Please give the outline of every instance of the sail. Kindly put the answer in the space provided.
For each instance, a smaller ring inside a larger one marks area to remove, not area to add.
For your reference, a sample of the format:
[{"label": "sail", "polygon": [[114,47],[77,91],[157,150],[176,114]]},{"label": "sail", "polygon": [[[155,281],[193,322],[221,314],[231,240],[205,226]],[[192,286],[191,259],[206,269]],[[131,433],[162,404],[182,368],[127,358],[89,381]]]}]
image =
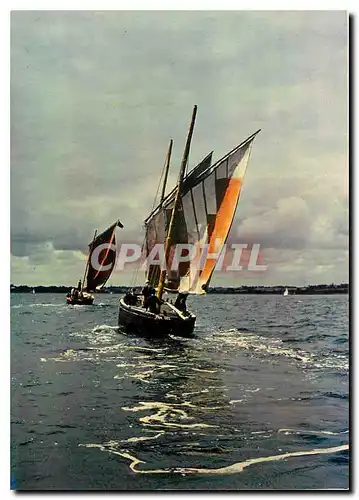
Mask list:
[{"label": "sail", "polygon": [[[103,287],[109,278],[114,268],[116,261],[116,237],[115,235],[117,226],[118,227],[122,228],[123,226],[120,221],[116,221],[115,223],[98,236],[90,243],[89,248],[87,279],[87,284],[86,289],[88,292],[92,292]],[[102,249],[98,248],[105,243],[105,247]],[[94,265],[97,262],[100,266]]]},{"label": "sail", "polygon": [[[181,189],[182,195],[186,193],[192,186],[200,176],[204,174],[204,172],[208,170],[212,163],[212,159],[213,151],[212,151],[193,169],[187,174],[183,181]],[[174,188],[165,198],[161,205],[153,212],[155,212],[159,210],[164,207],[171,209],[173,204],[176,192],[176,188]]]},{"label": "sail", "polygon": [[[175,216],[170,257],[167,263],[167,289],[200,294],[205,293],[216,265],[221,250],[227,239],[235,214],[251,150],[252,143],[259,130],[211,166],[212,152],[201,163],[187,175],[182,186],[180,205]],[[164,243],[175,195],[174,190],[165,198],[162,208],[158,207],[147,220],[146,247],[148,257],[155,244]],[[178,270],[171,270],[174,256],[175,248],[180,243],[194,245],[190,260],[179,263]],[[148,276],[152,283],[156,286],[160,271],[159,266],[150,266]]]},{"label": "sail", "polygon": [[[170,219],[176,192],[174,188],[145,221],[146,227],[146,257],[148,257],[156,244],[164,244]],[[172,246],[182,243],[184,244],[188,243],[187,230],[183,212],[182,204],[180,203],[179,209],[175,215],[174,224],[172,235]],[[212,151],[190,172],[186,176],[182,185],[182,196],[189,191],[192,185],[196,182],[197,178],[210,168],[212,159]],[[167,278],[166,288],[173,289],[178,289],[181,276],[185,276],[189,267],[189,263],[185,262],[180,262],[178,271],[169,271]],[[153,286],[157,286],[158,281],[160,274],[160,265],[150,265],[147,273],[147,277]],[[167,267],[171,268],[171,264],[173,259],[173,251],[172,249]]]},{"label": "sail", "polygon": [[[148,257],[151,252],[154,248],[156,244],[164,242],[166,235],[166,228],[168,224],[165,211],[160,211],[150,219],[146,226],[146,257]],[[152,285],[157,285],[160,273],[160,265],[150,265],[147,272],[147,278]]]},{"label": "sail", "polygon": [[194,249],[187,274],[180,279],[179,290],[198,294],[205,293],[216,265],[221,250],[227,239],[235,214],[251,150],[252,142],[258,131],[220,160],[207,171],[197,178],[196,182],[182,198],[182,203],[188,238],[188,243],[192,244]]}]

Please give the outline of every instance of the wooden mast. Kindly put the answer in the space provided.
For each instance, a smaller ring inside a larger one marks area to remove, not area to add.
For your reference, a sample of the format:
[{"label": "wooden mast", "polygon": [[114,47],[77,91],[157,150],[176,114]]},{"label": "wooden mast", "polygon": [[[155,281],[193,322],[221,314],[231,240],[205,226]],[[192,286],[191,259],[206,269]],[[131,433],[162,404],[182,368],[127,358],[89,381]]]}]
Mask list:
[{"label": "wooden mast", "polygon": [[[173,144],[173,140],[171,138],[169,145],[164,167],[164,177],[161,195],[160,200],[159,207],[162,207],[163,202],[165,197],[165,193],[168,176],[172,151]],[[149,282],[152,284],[156,281],[157,269],[158,268],[154,268],[151,273],[151,275],[149,271],[148,278]]]},{"label": "wooden mast", "polygon": [[174,203],[172,211],[165,244],[164,261],[164,267],[161,271],[157,292],[157,296],[160,301],[162,299],[164,284],[166,276],[167,271],[166,269],[171,247],[172,239],[172,233],[174,222],[175,215],[178,209],[180,200],[181,189],[184,176],[188,159],[191,141],[192,138],[197,111],[197,105],[195,105],[193,109],[192,117],[189,129],[182,160]]},{"label": "wooden mast", "polygon": [[173,144],[173,140],[171,138],[169,145],[168,152],[167,154],[165,167],[164,178],[160,200],[160,205],[161,207],[165,196],[165,191],[168,177],[170,162],[172,151]]},{"label": "wooden mast", "polygon": [[83,290],[84,286],[84,284],[88,269],[89,265],[90,257],[93,244],[95,240],[97,234],[97,230],[95,230],[94,235],[90,248],[88,255],[87,261],[85,269],[85,271],[83,279],[81,286],[81,291]]}]

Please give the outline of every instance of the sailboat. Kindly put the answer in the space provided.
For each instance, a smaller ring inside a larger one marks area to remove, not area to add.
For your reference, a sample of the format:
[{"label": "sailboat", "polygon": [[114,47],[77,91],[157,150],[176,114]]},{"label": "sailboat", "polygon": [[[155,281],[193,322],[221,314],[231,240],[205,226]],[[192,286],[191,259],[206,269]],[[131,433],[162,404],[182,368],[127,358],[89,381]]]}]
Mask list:
[{"label": "sailboat", "polygon": [[[94,297],[93,293],[102,289],[110,277],[115,266],[117,256],[116,251],[116,227],[123,228],[122,223],[118,220],[98,236],[96,230],[92,241],[89,245],[89,250],[83,281],[79,280],[77,287],[72,289],[68,294],[66,298],[67,304],[76,305],[93,305]],[[95,256],[99,266],[94,267],[92,262],[95,250],[99,253]],[[100,245],[104,245],[104,250],[99,249]]]},{"label": "sailboat", "polygon": [[288,288],[286,287],[284,291],[283,296],[288,296],[289,294]]},{"label": "sailboat", "polygon": [[[227,239],[235,214],[250,154],[253,141],[259,130],[245,140],[212,165],[212,153],[208,154],[193,170],[186,174],[187,163],[197,110],[197,106],[194,106],[190,125],[182,159],[177,186],[166,196],[164,196],[172,147],[171,141],[167,157],[161,198],[157,207],[153,210],[145,221],[146,232],[145,239],[146,254],[148,257],[158,244],[165,244],[164,253],[164,265],[149,265],[147,275],[149,286],[156,290],[159,308],[156,312],[148,310],[141,295],[129,294],[119,300],[119,325],[130,331],[152,336],[171,334],[189,336],[193,334],[196,318],[195,314],[187,309],[185,301],[188,294],[205,295],[207,290],[221,250]],[[171,266],[176,255],[176,245],[187,244],[193,245],[194,252],[190,261],[180,262],[178,266]],[[177,292],[178,296],[175,304],[162,298],[164,291]],[[205,247],[208,252],[202,252]]]}]

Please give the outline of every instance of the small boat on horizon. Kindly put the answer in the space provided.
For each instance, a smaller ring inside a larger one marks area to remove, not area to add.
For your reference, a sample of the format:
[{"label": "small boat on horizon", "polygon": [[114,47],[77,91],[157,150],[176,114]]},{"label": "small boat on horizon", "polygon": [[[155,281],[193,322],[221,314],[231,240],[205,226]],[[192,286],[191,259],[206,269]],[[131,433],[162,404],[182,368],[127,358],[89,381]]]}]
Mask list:
[{"label": "small boat on horizon", "polygon": [[[163,172],[163,184],[159,203],[145,221],[145,249],[147,258],[156,245],[164,245],[164,266],[150,264],[147,270],[148,282],[144,288],[142,294],[128,293],[119,301],[118,323],[128,331],[151,336],[164,336],[170,334],[182,336],[192,336],[196,320],[196,315],[187,309],[186,302],[188,294],[205,295],[219,256],[217,244],[225,245],[234,218],[253,141],[259,130],[253,134],[212,165],[212,151],[195,168],[186,175],[188,158],[197,110],[197,106],[194,106],[190,125],[182,159],[177,186],[165,197],[165,192],[169,169],[173,140],[170,143]],[[175,271],[172,264],[176,251],[176,246],[181,244],[191,244],[195,250],[195,254],[191,261],[180,262]],[[163,299],[164,291],[178,293],[175,303]],[[202,251],[207,244],[208,252],[202,264]],[[217,252],[217,257],[212,256]]]},{"label": "small boat on horizon", "polygon": [[[116,246],[116,227],[123,228],[122,223],[118,220],[98,236],[96,230],[92,241],[89,245],[89,250],[83,281],[79,280],[77,287],[72,289],[66,296],[66,303],[70,305],[92,305],[94,301],[94,293],[101,290],[108,280],[115,266],[116,260],[116,250],[112,249]],[[108,246],[98,254],[99,268],[94,268],[92,261],[92,257],[94,252],[99,246],[104,244]]]}]

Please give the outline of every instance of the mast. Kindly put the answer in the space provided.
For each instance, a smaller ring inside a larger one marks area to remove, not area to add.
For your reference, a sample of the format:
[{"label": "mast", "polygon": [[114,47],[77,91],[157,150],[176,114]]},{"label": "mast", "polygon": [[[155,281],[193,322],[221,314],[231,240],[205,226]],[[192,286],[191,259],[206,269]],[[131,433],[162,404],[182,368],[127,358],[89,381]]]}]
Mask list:
[{"label": "mast", "polygon": [[163,201],[165,197],[165,192],[167,181],[169,170],[171,156],[172,152],[173,141],[171,138],[169,145],[168,153],[167,154],[165,167],[164,178],[160,200],[160,206],[162,206]]},{"label": "mast", "polygon": [[84,284],[88,270],[90,258],[92,246],[93,246],[97,234],[97,230],[95,230],[93,239],[90,247],[90,251],[89,251],[84,275],[81,287],[81,292],[84,287]]},{"label": "mast", "polygon": [[[168,151],[166,156],[164,168],[164,177],[161,195],[160,200],[158,207],[161,208],[164,200],[165,198],[165,193],[168,176],[172,151],[173,144],[173,140],[171,138],[169,145]],[[152,272],[149,272],[148,277],[149,281],[153,284],[153,283],[156,279],[157,272],[157,269],[152,269]]]},{"label": "mast", "polygon": [[182,184],[185,173],[194,127],[197,111],[197,105],[195,105],[193,109],[192,117],[186,142],[181,165],[178,182],[176,194],[172,211],[166,240],[165,245],[164,267],[161,271],[157,292],[158,299],[162,299],[164,284],[166,276],[167,270],[166,270],[168,258],[170,253],[172,238],[172,232],[174,221],[175,216],[179,206],[181,189]]}]

